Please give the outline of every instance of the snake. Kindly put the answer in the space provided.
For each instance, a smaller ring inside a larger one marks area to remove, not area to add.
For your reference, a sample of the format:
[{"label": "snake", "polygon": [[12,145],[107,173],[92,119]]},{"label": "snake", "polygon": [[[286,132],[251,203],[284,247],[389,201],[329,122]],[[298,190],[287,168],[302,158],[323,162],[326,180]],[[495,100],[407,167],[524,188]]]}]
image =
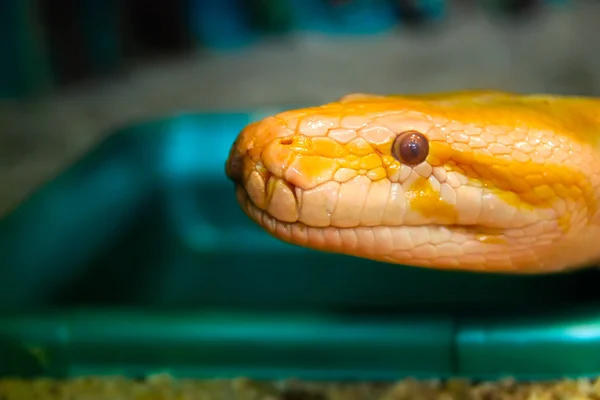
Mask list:
[{"label": "snake", "polygon": [[236,202],[251,220],[270,235],[286,243],[317,251],[393,264],[441,270],[515,274],[544,274],[573,271],[595,265],[600,259],[600,99],[585,96],[510,92],[494,90],[464,90],[411,94],[382,94],[353,92],[325,104],[281,111],[248,123],[237,133],[225,163],[225,175],[234,183]]}]

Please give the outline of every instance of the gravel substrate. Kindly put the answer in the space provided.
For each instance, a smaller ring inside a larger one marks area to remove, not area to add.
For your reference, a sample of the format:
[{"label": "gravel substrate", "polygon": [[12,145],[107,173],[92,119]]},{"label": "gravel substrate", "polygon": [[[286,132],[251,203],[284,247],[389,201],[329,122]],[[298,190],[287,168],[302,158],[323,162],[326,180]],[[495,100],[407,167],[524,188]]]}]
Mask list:
[{"label": "gravel substrate", "polygon": [[178,380],[166,375],[157,375],[144,380],[133,380],[120,377],[100,378],[90,377],[61,381],[45,379],[33,380],[0,380],[0,399],[5,400],[30,399],[43,400],[49,399],[90,400],[157,400],[166,399],[189,400],[193,399],[212,400],[238,399],[251,400],[425,400],[433,399],[442,400],[460,399],[465,400],[487,400],[518,399],[537,400],[600,399],[600,379],[565,380],[554,382],[518,384],[509,379],[496,382],[473,384],[465,380],[451,380],[444,382],[407,379],[392,383],[314,383],[297,381],[261,382],[246,379],[202,381],[198,380]]}]

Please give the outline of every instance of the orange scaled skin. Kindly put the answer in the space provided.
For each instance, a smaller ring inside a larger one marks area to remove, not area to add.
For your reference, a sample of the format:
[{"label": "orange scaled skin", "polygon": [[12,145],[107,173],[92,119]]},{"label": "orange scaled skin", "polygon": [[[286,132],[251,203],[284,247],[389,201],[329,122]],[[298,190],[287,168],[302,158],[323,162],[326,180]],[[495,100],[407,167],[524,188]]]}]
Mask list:
[{"label": "orange scaled skin", "polygon": [[[600,99],[517,94],[488,91],[478,91],[406,96],[348,95],[338,101],[321,106],[283,112],[247,126],[233,143],[225,171],[236,184],[237,198],[245,213],[268,232],[283,241],[318,250],[339,253],[386,262],[430,268],[508,273],[550,273],[589,266],[600,258],[600,215],[598,205],[600,194]],[[409,129],[425,134],[429,142],[429,154],[423,163],[413,167],[404,165],[391,155],[392,142],[397,135]]]}]

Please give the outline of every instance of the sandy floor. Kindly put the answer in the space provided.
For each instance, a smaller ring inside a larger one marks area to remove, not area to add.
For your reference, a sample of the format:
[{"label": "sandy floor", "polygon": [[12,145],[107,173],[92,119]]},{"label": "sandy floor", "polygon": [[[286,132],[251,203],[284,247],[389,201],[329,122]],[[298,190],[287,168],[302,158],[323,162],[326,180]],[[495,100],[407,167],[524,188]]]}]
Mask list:
[{"label": "sandy floor", "polygon": [[594,25],[600,12],[600,2],[584,1],[569,11],[549,11],[522,25],[507,24],[476,13],[456,12],[443,24],[424,33],[404,32],[388,38],[362,38],[355,40],[308,38],[282,43],[264,43],[247,51],[233,55],[193,55],[185,59],[153,62],[142,64],[110,80],[88,85],[48,98],[25,104],[6,104],[0,107],[0,215],[12,207],[39,184],[50,177],[120,125],[183,110],[206,110],[291,105],[328,102],[348,92],[359,91],[386,93],[435,91],[466,88],[496,88],[508,90],[587,94],[600,94],[600,42],[594,40],[600,29]]}]

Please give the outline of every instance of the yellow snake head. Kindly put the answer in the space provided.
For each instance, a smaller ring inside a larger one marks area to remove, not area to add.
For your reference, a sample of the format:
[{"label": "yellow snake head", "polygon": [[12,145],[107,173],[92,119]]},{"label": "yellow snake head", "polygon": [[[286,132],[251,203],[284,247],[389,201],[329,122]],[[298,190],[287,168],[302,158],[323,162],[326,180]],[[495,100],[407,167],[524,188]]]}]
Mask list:
[{"label": "yellow snake head", "polygon": [[237,199],[247,215],[271,234],[283,241],[314,249],[392,263],[433,268],[479,271],[525,273],[549,272],[575,268],[595,260],[600,252],[597,208],[600,164],[596,142],[600,113],[597,99],[526,96],[497,92],[458,92],[415,96],[382,96],[354,93],[326,105],[283,112],[248,125],[239,135],[232,147],[226,166],[226,174],[236,185]]}]

